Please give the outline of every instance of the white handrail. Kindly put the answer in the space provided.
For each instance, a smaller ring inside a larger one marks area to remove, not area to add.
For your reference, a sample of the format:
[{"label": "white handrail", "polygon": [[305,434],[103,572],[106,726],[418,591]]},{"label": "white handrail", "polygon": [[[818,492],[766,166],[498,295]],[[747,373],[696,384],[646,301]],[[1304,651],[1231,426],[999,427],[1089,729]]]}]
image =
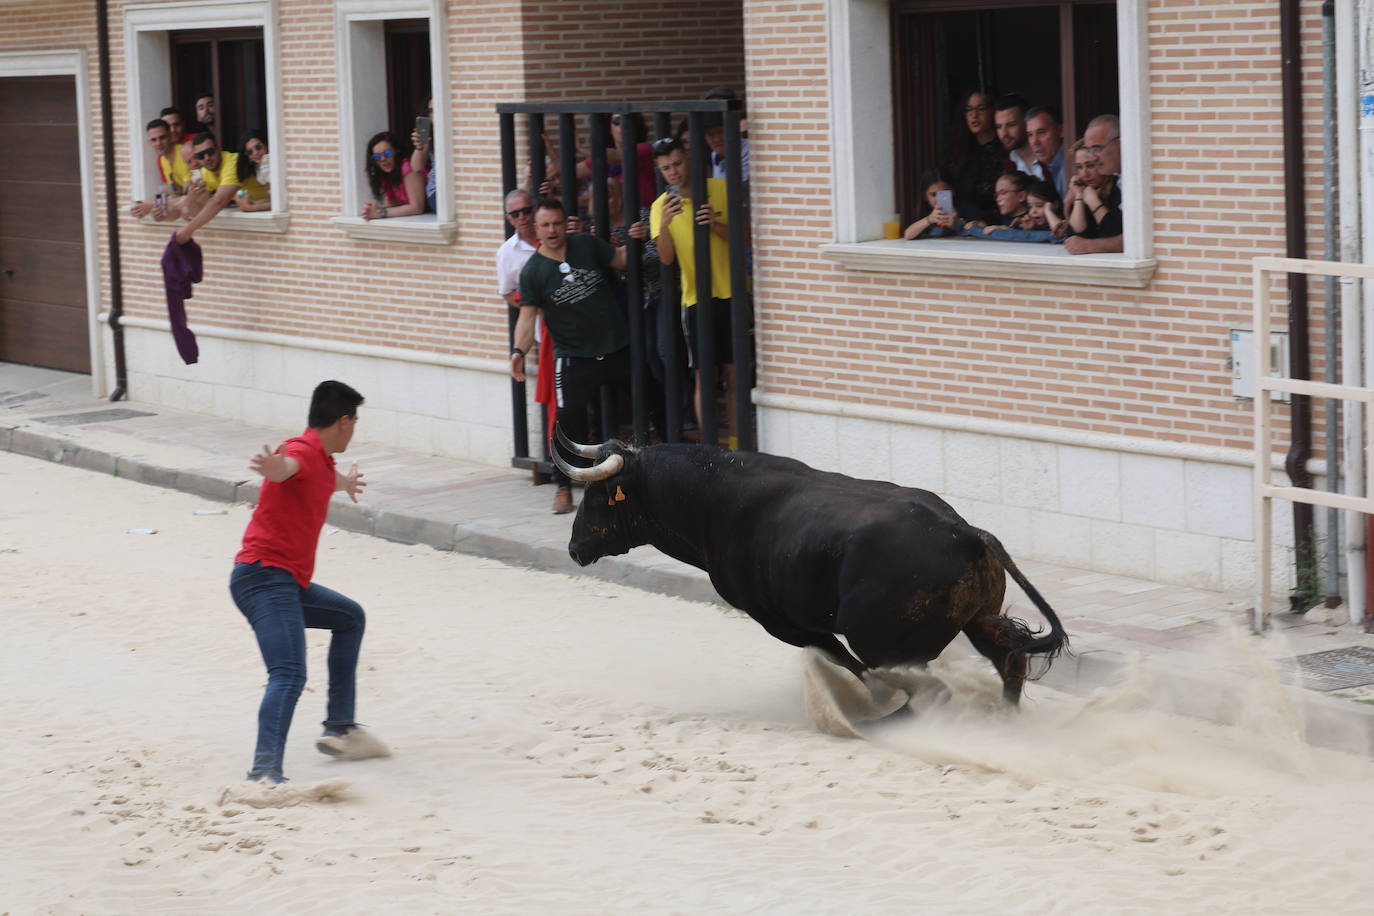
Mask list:
[{"label": "white handrail", "polygon": [[[1271,391],[1374,404],[1374,389],[1304,380],[1271,377],[1266,373],[1269,362],[1270,300],[1268,275],[1273,273],[1317,275],[1374,279],[1374,266],[1359,264],[1272,257],[1258,257],[1253,260],[1254,362],[1258,375],[1255,385],[1255,443],[1254,476],[1255,531],[1257,584],[1252,626],[1257,634],[1268,627],[1272,594],[1272,569],[1270,558],[1272,547],[1272,498],[1369,514],[1374,513],[1374,479],[1360,480],[1365,496],[1354,493],[1336,493],[1275,484],[1272,479],[1272,433],[1270,413]],[[1368,452],[1372,424],[1367,424],[1364,446]],[[1374,462],[1368,462],[1367,471],[1374,472]],[[1354,482],[1346,481],[1348,489]]]}]

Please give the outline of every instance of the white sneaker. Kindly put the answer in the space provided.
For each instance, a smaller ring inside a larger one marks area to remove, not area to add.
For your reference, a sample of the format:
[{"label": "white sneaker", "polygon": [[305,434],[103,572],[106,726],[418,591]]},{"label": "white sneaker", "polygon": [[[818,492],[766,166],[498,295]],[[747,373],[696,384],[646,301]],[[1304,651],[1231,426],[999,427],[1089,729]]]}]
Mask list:
[{"label": "white sneaker", "polygon": [[325,734],[316,740],[316,748],[322,753],[344,760],[360,760],[369,758],[390,756],[390,748],[369,731],[360,727],[354,727],[346,734],[341,736]]}]

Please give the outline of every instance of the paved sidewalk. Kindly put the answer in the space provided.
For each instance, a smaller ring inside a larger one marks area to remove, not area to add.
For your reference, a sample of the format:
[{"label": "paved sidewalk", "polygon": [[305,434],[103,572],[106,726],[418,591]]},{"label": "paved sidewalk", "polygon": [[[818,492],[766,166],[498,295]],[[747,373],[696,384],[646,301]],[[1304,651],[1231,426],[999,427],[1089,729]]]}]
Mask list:
[{"label": "paved sidewalk", "polygon": [[[566,554],[572,516],[551,515],[552,486],[534,486],[528,472],[368,445],[364,431],[345,457],[362,468],[370,485],[358,506],[336,496],[328,521],[333,526],[409,543],[423,543],[546,570],[599,577],[690,599],[720,602],[704,573],[644,547],[581,569]],[[301,428],[273,429],[131,401],[115,403],[93,397],[87,377],[0,362],[0,449],[189,492],[219,501],[253,501],[258,488],[247,459],[265,444],[275,445]],[[1135,657],[1146,656],[1178,676],[1169,689],[1187,707],[1190,691],[1202,691],[1215,666],[1209,657],[1223,633],[1248,629],[1249,596],[1198,590],[1018,559],[1020,568],[1058,612],[1073,642],[1074,654],[1055,665],[1048,682],[1086,690],[1110,681]],[[1257,640],[1265,654],[1283,657],[1336,649],[1374,649],[1374,638],[1340,621],[1345,612],[1316,609],[1306,615],[1276,614],[1272,623],[1282,639]],[[1374,749],[1374,708],[1305,691],[1304,701],[1351,720],[1340,727],[1367,731],[1366,749]],[[1034,622],[1037,618],[1028,599],[1010,582],[1008,597]]]}]

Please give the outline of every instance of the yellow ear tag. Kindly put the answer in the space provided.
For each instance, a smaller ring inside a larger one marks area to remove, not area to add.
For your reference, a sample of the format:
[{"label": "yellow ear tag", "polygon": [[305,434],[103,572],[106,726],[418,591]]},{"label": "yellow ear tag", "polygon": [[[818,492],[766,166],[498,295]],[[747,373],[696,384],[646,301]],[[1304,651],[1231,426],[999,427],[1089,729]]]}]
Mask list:
[{"label": "yellow ear tag", "polygon": [[621,487],[618,485],[615,493],[613,501],[616,502],[622,501],[626,499],[626,497]]}]

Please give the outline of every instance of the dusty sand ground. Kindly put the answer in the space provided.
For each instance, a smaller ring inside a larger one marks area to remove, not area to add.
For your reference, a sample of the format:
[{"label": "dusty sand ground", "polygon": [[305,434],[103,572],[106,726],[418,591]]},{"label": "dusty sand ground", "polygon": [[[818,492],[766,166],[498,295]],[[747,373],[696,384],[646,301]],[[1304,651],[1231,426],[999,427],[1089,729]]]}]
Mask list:
[{"label": "dusty sand ground", "polygon": [[318,579],[360,600],[369,610],[358,715],[395,747],[393,758],[341,764],[312,750],[322,708],[323,634],[312,636],[312,674],[288,747],[287,771],[297,786],[344,778],[352,785],[340,798],[281,809],[218,802],[247,766],[263,673],[250,632],[226,594],[227,573],[249,510],[195,516],[213,503],[0,453],[0,616],[5,624],[0,679],[7,736],[0,774],[0,913],[866,913],[1368,913],[1374,882],[1364,849],[1374,817],[1374,765],[1302,746],[1262,685],[1230,699],[1252,712],[1248,729],[1220,729],[1153,709],[1147,664],[1130,683],[1085,700],[1032,684],[1021,715],[998,714],[991,668],[952,649],[938,668],[955,695],[948,705],[850,741],[816,734],[802,712],[800,652],[773,641],[748,619],[680,600],[337,532],[322,538]]}]

